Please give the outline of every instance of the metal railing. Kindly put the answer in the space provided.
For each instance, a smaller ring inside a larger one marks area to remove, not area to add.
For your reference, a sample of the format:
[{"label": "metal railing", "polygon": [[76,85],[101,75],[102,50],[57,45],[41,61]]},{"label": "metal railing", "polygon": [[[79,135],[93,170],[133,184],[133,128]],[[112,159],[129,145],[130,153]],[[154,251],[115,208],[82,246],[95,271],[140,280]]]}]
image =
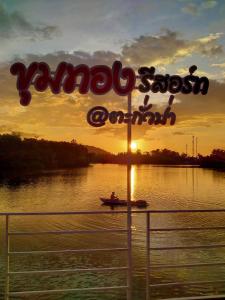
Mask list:
[{"label": "metal railing", "polygon": [[[59,253],[85,253],[108,252],[126,252],[128,257],[132,250],[129,246],[129,242],[127,239],[127,247],[76,249],[33,250],[19,251],[12,251],[10,245],[11,239],[15,236],[57,235],[89,234],[104,233],[128,233],[128,228],[122,229],[111,229],[69,230],[29,231],[11,231],[10,227],[10,223],[13,217],[17,216],[21,217],[30,216],[85,215],[103,215],[116,214],[127,215],[127,210],[114,210],[112,211],[88,211],[66,212],[42,212],[20,213],[0,213],[0,216],[5,216],[5,264],[6,268],[5,281],[5,300],[9,300],[11,296],[23,296],[28,295],[65,293],[85,291],[96,291],[119,290],[123,290],[127,291],[127,299],[131,300],[131,289],[130,280],[132,273],[132,268],[128,260],[126,266],[113,267],[115,266],[96,268],[74,268],[50,270],[22,271],[14,271],[10,270],[10,260],[12,256],[29,254],[36,255],[48,253],[50,254]],[[225,248],[225,244],[213,244],[178,246],[164,246],[156,247],[151,245],[151,233],[164,232],[175,232],[179,231],[184,232],[190,231],[221,230],[225,230],[225,226],[211,226],[203,227],[199,226],[187,227],[174,227],[164,228],[151,226],[151,216],[158,214],[169,214],[224,213],[225,209],[202,210],[133,210],[132,214],[146,214],[146,300],[151,300],[151,288],[173,287],[180,286],[186,286],[200,284],[204,284],[225,283],[225,279],[217,280],[187,281],[182,281],[151,283],[150,276],[151,270],[158,269],[172,269],[219,266],[225,266],[225,261],[217,262],[174,264],[155,264],[151,263],[151,251],[168,251],[188,249],[189,250],[200,249]],[[10,275],[45,274],[60,274],[78,272],[105,272],[107,271],[125,271],[127,276],[127,282],[123,285],[107,286],[80,288],[59,289],[39,290],[15,291],[10,290]],[[173,300],[178,299],[183,300],[190,299],[220,299],[225,298],[225,295],[210,295],[208,296],[185,297],[175,298],[165,298]]]},{"label": "metal railing", "polygon": [[10,258],[15,255],[23,255],[30,254],[34,255],[45,254],[52,254],[56,253],[60,254],[67,253],[84,253],[107,252],[128,252],[132,250],[128,247],[102,248],[76,249],[50,250],[20,251],[12,251],[10,247],[10,239],[14,236],[52,235],[84,234],[109,233],[128,233],[128,229],[109,229],[87,230],[71,230],[49,231],[10,231],[10,221],[15,216],[51,216],[64,215],[62,216],[71,215],[95,215],[120,213],[124,214],[126,212],[114,211],[83,211],[79,212],[61,212],[19,213],[0,213],[0,216],[5,216],[5,267],[6,271],[5,278],[5,300],[9,300],[11,296],[21,296],[41,294],[53,294],[86,291],[97,291],[118,290],[123,289],[127,290],[127,295],[130,288],[128,279],[124,285],[83,288],[56,289],[42,290],[12,291],[10,291],[10,275],[47,274],[82,272],[84,272],[127,271],[127,279],[131,270],[129,264],[125,266],[119,267],[89,268],[80,268],[64,269],[48,270],[26,271],[10,271]]},{"label": "metal railing", "polygon": [[[150,274],[152,269],[173,269],[201,267],[221,266],[225,266],[225,261],[219,262],[199,263],[177,264],[151,264],[150,257],[151,251],[167,251],[180,250],[189,249],[187,250],[202,249],[225,248],[225,244],[190,245],[180,246],[155,247],[151,246],[151,232],[175,232],[180,231],[184,232],[191,231],[225,230],[225,226],[221,226],[183,227],[157,228],[152,228],[150,221],[151,217],[149,216],[152,214],[178,214],[211,213],[224,213],[225,209],[215,209],[209,210],[198,209],[196,210],[161,210],[147,211],[146,214],[146,264],[147,266],[146,271],[146,300],[150,300],[151,297],[150,292],[151,288],[173,287],[180,286],[201,285],[208,284],[221,283],[225,283],[225,279],[217,280],[188,281],[176,281],[172,282],[151,284],[150,279]],[[201,296],[189,297],[169,298],[165,298],[172,300],[184,300],[211,299],[225,299],[225,294],[221,295],[217,295]]]}]

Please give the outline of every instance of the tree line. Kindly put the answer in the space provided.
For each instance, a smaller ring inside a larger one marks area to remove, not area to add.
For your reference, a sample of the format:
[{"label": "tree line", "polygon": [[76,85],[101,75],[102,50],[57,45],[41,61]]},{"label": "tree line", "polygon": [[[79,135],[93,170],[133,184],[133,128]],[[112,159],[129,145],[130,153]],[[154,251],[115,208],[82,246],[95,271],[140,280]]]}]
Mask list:
[{"label": "tree line", "polygon": [[87,148],[74,142],[60,142],[50,141],[42,139],[40,140],[33,138],[26,138],[22,139],[18,134],[4,134],[0,136],[0,173],[15,171],[30,171],[47,170],[80,167],[87,166],[89,163],[89,156]]},{"label": "tree line", "polygon": [[[70,142],[62,142],[50,141],[42,139],[28,138],[22,138],[17,134],[2,134],[0,137],[0,175],[5,173],[16,172],[33,172],[45,170],[51,170],[71,168],[82,167],[87,166],[91,163],[101,163],[126,164],[128,159],[127,152],[123,153],[113,154],[94,147],[84,146],[77,143],[74,139]],[[184,153],[181,154],[175,151],[167,149],[157,149],[150,152],[145,152],[143,153],[139,150],[134,153],[132,153],[130,158],[132,164],[153,164],[176,165],[197,165],[208,168],[225,169],[225,150],[219,149],[214,149],[210,155],[206,156],[199,155],[196,157],[191,157]],[[93,148],[91,151],[88,147]]]},{"label": "tree line", "polygon": [[[183,165],[197,165],[201,167],[210,168],[221,169],[225,169],[225,150],[221,149],[214,149],[210,155],[206,156],[200,155],[199,153],[197,157],[188,156],[188,155],[184,153],[180,153],[167,149],[157,149],[150,152],[145,152],[143,153],[139,150],[134,153],[131,153],[130,159],[132,164],[144,164]],[[92,162],[99,163],[105,163],[126,164],[128,160],[128,157],[126,152],[122,153],[115,155],[109,153],[101,154],[95,154],[93,153],[91,158]]]}]

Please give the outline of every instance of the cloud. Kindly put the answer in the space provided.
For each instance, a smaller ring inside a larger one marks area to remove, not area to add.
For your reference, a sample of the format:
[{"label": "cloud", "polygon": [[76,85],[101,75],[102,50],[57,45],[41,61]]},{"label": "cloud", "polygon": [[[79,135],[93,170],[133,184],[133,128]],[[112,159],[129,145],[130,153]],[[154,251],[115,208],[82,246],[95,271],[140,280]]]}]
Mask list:
[{"label": "cloud", "polygon": [[5,125],[0,125],[0,134],[12,132],[13,128],[9,126]]},{"label": "cloud", "polygon": [[109,51],[96,51],[92,53],[91,53],[84,51],[77,51],[69,52],[63,51],[59,51],[57,52],[49,53],[44,55],[32,54],[28,54],[23,58],[15,58],[14,61],[19,61],[25,62],[23,63],[28,64],[34,61],[39,61],[37,62],[43,61],[47,62],[51,67],[52,68],[56,68],[59,63],[63,61],[76,65],[79,64],[87,64],[91,66],[98,64],[105,64],[111,66],[114,61],[117,60],[121,60],[122,58],[120,54]]},{"label": "cloud", "polygon": [[185,135],[186,133],[185,132],[177,131],[172,134],[177,135]]},{"label": "cloud", "polygon": [[[211,80],[224,81],[224,72],[222,70],[222,66],[219,68],[221,69],[219,73],[218,70],[216,72],[213,70],[209,72],[205,71],[201,69],[198,69],[195,73],[196,76],[202,77],[204,76],[210,79]],[[181,76],[186,76],[188,72],[189,66],[185,65],[187,66],[182,67],[177,69],[176,73],[180,75]],[[210,65],[213,66],[214,66],[214,64]],[[216,67],[218,67],[217,64]]]},{"label": "cloud", "polygon": [[[66,61],[75,64],[86,63],[91,66],[97,64],[105,64],[111,66],[114,60],[120,60],[127,64],[137,68],[141,65],[154,65],[160,68],[164,68],[164,66],[175,62],[195,54],[199,54],[207,57],[218,56],[224,52],[222,45],[219,44],[219,41],[223,35],[223,33],[214,33],[192,40],[181,38],[181,35],[177,32],[167,29],[163,29],[159,35],[143,35],[138,37],[123,45],[121,49],[121,53],[117,53],[110,51],[96,51],[91,54],[91,53],[84,51],[78,51],[70,52],[60,51],[43,55],[27,54],[23,60],[27,64],[33,61],[46,61],[51,67],[55,67],[62,61]],[[49,34],[47,29],[41,32],[47,37]],[[18,56],[15,60],[21,60]]]},{"label": "cloud", "polygon": [[218,33],[210,34],[206,36],[193,40],[186,40],[179,37],[179,33],[166,29],[159,35],[154,36],[148,35],[143,35],[135,39],[128,44],[125,44],[122,48],[122,56],[125,62],[135,65],[151,65],[160,66],[167,65],[173,63],[179,59],[187,57],[193,54],[199,54],[210,57],[213,56],[218,55],[223,53],[223,47],[216,42],[222,37],[223,33]]},{"label": "cloud", "polygon": [[[183,67],[177,69],[177,74],[179,74],[181,76],[186,76],[188,72],[189,67],[187,66]],[[199,76],[201,76],[199,77],[205,76],[209,78],[213,76],[213,74],[211,74],[202,70],[198,70],[194,73]]]},{"label": "cloud", "polygon": [[223,49],[222,45],[220,45],[216,44],[217,40],[221,38],[224,34],[220,32],[218,33],[210,34],[204,37],[200,38],[196,40],[196,50],[197,50],[204,55],[208,56],[212,56],[216,55],[221,54],[223,53]]},{"label": "cloud", "polygon": [[214,67],[223,68],[221,69],[225,68],[225,62],[223,63],[217,63],[210,65],[213,67]]},{"label": "cloud", "polygon": [[[83,131],[88,130],[95,134],[102,134],[106,136],[117,136],[124,140],[126,133],[125,126],[118,126],[108,125],[97,130],[90,128],[86,121],[86,114],[91,107],[98,105],[102,105],[108,108],[109,111],[116,110],[122,110],[126,111],[127,102],[125,97],[119,97],[112,92],[102,96],[95,96],[90,93],[87,95],[81,95],[77,93],[69,94],[62,93],[58,95],[53,95],[49,90],[43,93],[33,91],[32,103],[27,107],[22,107],[19,103],[18,91],[16,89],[16,78],[9,73],[10,64],[0,65],[1,108],[0,106],[1,119],[0,126],[4,125],[8,126],[10,132],[16,130],[27,133],[41,135],[53,132],[57,135],[67,130],[71,132],[79,130]],[[76,65],[82,63],[87,64],[90,66],[97,64],[105,64],[111,66],[114,60],[119,59],[125,63],[128,57],[131,61],[129,64],[136,66],[141,65],[153,65],[157,62],[175,61],[178,57],[190,55],[189,49],[194,53],[200,53],[204,47],[212,45],[217,45],[217,41],[221,37],[220,33],[211,34],[192,41],[179,38],[178,33],[170,31],[165,31],[160,36],[141,36],[129,44],[124,46],[121,54],[108,51],[98,51],[91,53],[83,51],[77,51],[70,53],[62,51],[43,55],[38,55],[30,54],[22,59],[15,59],[22,61],[27,65],[33,61],[46,61],[53,69],[62,61],[66,61]],[[172,110],[177,114],[177,126],[187,126],[187,123],[197,126],[207,126],[212,123],[220,123],[225,116],[221,112],[225,111],[225,104],[224,100],[225,88],[225,82],[220,83],[215,80],[210,80],[210,86],[208,95],[176,95]],[[134,133],[136,137],[141,138],[147,135],[149,131],[162,131],[162,127],[151,127],[145,126],[134,126]],[[151,99],[156,100],[163,95],[151,94]],[[164,102],[160,108],[161,113],[166,105]],[[139,105],[134,96],[135,109]],[[208,75],[208,73],[199,72],[199,76]],[[183,73],[187,74],[188,67],[186,70],[180,69]],[[157,111],[157,106],[154,104],[153,111]]]},{"label": "cloud", "polygon": [[57,27],[55,26],[48,25],[36,26],[27,21],[24,16],[17,11],[11,12],[13,13],[8,13],[2,4],[0,4],[0,38],[4,39],[5,40],[17,38],[27,39],[31,40],[50,39],[60,32],[59,31]]},{"label": "cloud", "polygon": [[174,104],[174,110],[177,115],[177,121],[195,120],[198,119],[198,125],[205,124],[211,124],[220,123],[222,119],[224,123],[225,113],[225,103],[224,99],[225,89],[225,82],[219,82],[215,80],[210,80],[209,90],[208,94],[204,96],[200,94],[196,95],[191,94],[187,95],[180,94],[175,97],[181,101]]},{"label": "cloud", "polygon": [[30,133],[19,131],[11,131],[12,134],[20,136],[22,138],[33,138],[38,139],[40,136],[34,133]]},{"label": "cloud", "polygon": [[211,9],[212,9],[218,4],[216,0],[202,0],[200,3],[195,1],[190,2],[182,8],[182,12],[195,16],[199,16],[200,15],[205,11]]},{"label": "cloud", "polygon": [[[218,125],[224,124],[225,116],[225,104],[224,100],[225,88],[225,82],[219,82],[215,80],[211,80],[210,83],[209,93],[204,96],[200,94],[199,95],[187,94],[189,95],[178,94],[175,98],[181,101],[175,102],[172,107],[172,111],[175,112],[177,117],[176,124],[174,127],[169,126],[150,126],[146,124],[142,124],[142,126],[133,126],[133,131],[135,138],[148,138],[150,133],[151,135],[154,130],[160,134],[164,129],[178,136],[191,134],[192,131],[196,131],[199,127],[205,129],[205,128],[214,127]],[[95,134],[105,134],[109,136],[116,136],[120,138],[124,138],[126,129],[120,126],[118,127],[108,125],[106,126],[95,130]],[[153,105],[152,112],[157,111],[157,105]],[[166,106],[165,104],[159,111],[162,112]],[[155,98],[156,94],[151,94],[151,98]],[[176,131],[173,131],[176,127]]]},{"label": "cloud", "polygon": [[187,47],[186,41],[178,38],[178,33],[168,30],[164,30],[166,31],[160,35],[156,36],[147,35],[143,35],[135,39],[128,44],[125,44],[122,49],[122,54],[125,60],[132,64],[165,64],[174,59],[178,51]]}]

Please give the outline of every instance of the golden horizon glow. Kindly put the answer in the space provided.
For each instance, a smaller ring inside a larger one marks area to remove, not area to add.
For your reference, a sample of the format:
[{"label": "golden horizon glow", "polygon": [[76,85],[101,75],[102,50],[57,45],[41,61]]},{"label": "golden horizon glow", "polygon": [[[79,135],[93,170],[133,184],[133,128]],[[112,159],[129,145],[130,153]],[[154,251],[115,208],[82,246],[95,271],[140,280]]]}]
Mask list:
[{"label": "golden horizon glow", "polygon": [[137,149],[137,142],[133,141],[131,144],[131,151],[136,151]]}]

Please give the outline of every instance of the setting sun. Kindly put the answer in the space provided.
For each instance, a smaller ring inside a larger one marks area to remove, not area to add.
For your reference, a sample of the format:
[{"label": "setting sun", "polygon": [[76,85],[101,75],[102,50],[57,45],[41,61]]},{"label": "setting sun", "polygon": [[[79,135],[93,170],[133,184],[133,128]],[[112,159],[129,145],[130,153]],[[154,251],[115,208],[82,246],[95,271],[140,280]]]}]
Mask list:
[{"label": "setting sun", "polygon": [[137,150],[137,143],[133,141],[131,144],[131,150],[133,151]]}]

